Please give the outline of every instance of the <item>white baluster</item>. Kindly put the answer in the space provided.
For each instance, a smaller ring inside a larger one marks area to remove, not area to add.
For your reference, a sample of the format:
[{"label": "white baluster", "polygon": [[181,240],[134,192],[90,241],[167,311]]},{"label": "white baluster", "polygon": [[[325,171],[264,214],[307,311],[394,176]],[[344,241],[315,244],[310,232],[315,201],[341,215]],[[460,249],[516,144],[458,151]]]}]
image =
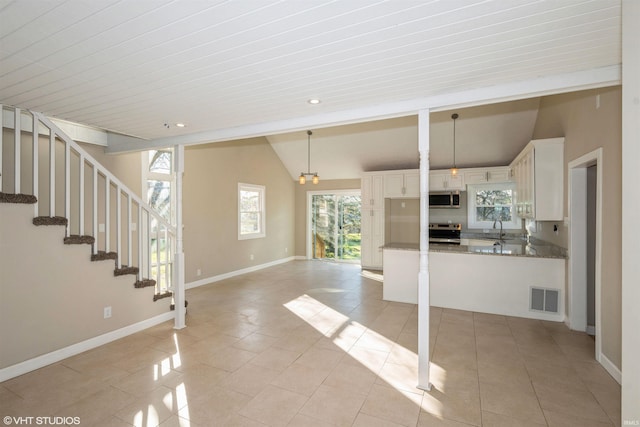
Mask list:
[{"label": "white baluster", "polygon": [[[39,138],[38,121],[35,115],[32,115],[32,135],[33,139],[32,150],[32,174],[33,184],[32,188],[33,194],[36,199],[34,206],[34,217],[39,217],[39,203],[38,199],[39,197]],[[0,131],[1,134],[1,128]],[[0,161],[1,164],[1,158]]]},{"label": "white baluster", "polygon": [[92,194],[93,198],[92,203],[92,232],[94,236],[95,241],[93,247],[93,254],[97,254],[99,246],[98,242],[99,242],[98,238],[99,234],[98,225],[98,170],[96,165],[92,164],[93,169],[92,188],[93,186]]},{"label": "white baluster", "polygon": [[55,135],[53,129],[49,129],[50,134],[49,149],[49,206],[49,216],[53,217],[56,216],[56,178],[55,180],[56,163],[55,156],[56,158]]},{"label": "white baluster", "polygon": [[21,149],[20,145],[21,135],[21,110],[17,107],[14,112],[14,180],[14,193],[18,195],[21,191]]},{"label": "white baluster", "polygon": [[79,178],[79,235],[85,235],[85,226],[84,222],[85,216],[85,208],[84,204],[85,198],[85,160],[84,155],[80,153]]},{"label": "white baluster", "polygon": [[128,265],[130,266],[134,265],[132,263],[132,203],[131,196],[128,192],[127,195],[127,239],[128,261]]},{"label": "white baluster", "polygon": [[106,253],[110,252],[110,244],[111,240],[110,231],[110,181],[109,177],[105,175],[105,251]]},{"label": "white baluster", "polygon": [[119,184],[116,187],[116,241],[117,263],[117,268],[122,268],[122,238],[121,209],[121,190]]},{"label": "white baluster", "polygon": [[65,147],[65,156],[64,160],[65,174],[65,181],[64,194],[65,206],[64,215],[67,219],[69,223],[68,227],[66,229],[66,234],[67,238],[70,234],[71,224],[71,216],[70,201],[71,203],[70,172],[71,167],[70,158],[70,144],[66,141],[64,141]]}]

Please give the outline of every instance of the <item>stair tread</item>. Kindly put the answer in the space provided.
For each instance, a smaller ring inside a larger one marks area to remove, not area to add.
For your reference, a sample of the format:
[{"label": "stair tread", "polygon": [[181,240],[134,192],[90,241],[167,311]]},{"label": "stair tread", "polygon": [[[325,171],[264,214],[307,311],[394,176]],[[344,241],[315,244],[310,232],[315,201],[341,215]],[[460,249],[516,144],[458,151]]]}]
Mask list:
[{"label": "stair tread", "polygon": [[92,236],[86,235],[71,235],[69,236],[64,238],[64,243],[67,244],[94,244],[96,239]]},{"label": "stair tread", "polygon": [[98,251],[98,253],[96,254],[92,254],[91,257],[91,261],[113,260],[117,260],[117,254],[116,252],[112,252]]},{"label": "stair tread", "polygon": [[134,285],[135,288],[141,288],[154,286],[156,285],[156,281],[153,279],[143,279],[135,282]]},{"label": "stair tread", "polygon": [[138,274],[140,268],[136,267],[123,265],[119,268],[114,269],[114,276],[118,276],[132,274]]},{"label": "stair tread", "polygon": [[18,193],[18,194],[0,192],[0,203],[5,203],[28,204],[34,204],[37,202],[37,198],[35,196],[31,195]]},{"label": "stair tread", "polygon": [[38,216],[33,219],[33,224],[37,226],[59,225],[66,226],[69,224],[67,218],[58,216],[51,217],[45,216]]}]

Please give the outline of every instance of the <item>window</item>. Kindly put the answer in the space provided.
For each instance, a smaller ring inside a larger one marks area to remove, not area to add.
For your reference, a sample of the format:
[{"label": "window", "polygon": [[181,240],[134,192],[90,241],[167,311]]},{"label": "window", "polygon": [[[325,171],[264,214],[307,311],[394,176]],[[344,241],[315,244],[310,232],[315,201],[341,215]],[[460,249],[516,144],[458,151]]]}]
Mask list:
[{"label": "window", "polygon": [[514,194],[515,184],[511,183],[501,183],[499,184],[487,184],[469,185],[467,194],[468,202],[468,228],[480,228],[485,229],[493,227],[494,221],[501,220],[503,224],[504,229],[521,229],[521,221],[515,214],[515,199]]},{"label": "window", "polygon": [[238,238],[239,240],[265,237],[265,187],[257,185],[238,183]]},{"label": "window", "polygon": [[144,187],[146,190],[147,203],[159,214],[170,223],[172,222],[174,207],[171,196],[173,187],[172,151],[168,149],[163,150],[151,150],[143,154],[143,173]]}]

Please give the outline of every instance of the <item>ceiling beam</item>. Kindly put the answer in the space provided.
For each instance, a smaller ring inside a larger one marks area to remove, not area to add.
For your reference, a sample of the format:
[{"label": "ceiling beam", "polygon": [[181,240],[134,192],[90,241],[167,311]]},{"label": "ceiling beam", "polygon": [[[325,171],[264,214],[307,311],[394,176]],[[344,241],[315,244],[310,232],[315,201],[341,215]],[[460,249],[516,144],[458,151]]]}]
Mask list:
[{"label": "ceiling beam", "polygon": [[153,139],[141,144],[136,141],[116,140],[110,141],[106,151],[112,153],[147,150],[179,145],[193,145],[234,140],[351,124],[417,114],[421,110],[427,108],[433,112],[516,100],[617,85],[621,84],[621,65],[616,65],[596,69],[543,77],[530,80],[509,83],[405,101],[370,106],[344,111],[340,111],[264,123],[257,123],[245,126],[212,130],[184,135]]}]

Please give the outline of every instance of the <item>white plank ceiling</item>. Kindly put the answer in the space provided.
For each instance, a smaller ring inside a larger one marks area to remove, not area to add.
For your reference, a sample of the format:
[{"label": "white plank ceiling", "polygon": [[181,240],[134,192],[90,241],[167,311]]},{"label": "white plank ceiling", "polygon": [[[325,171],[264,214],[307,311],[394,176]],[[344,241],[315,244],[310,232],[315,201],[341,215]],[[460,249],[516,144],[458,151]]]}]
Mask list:
[{"label": "white plank ceiling", "polygon": [[[417,0],[281,1],[267,0],[219,1],[185,0],[0,0],[0,103],[36,110],[51,116],[150,140],[230,129],[238,136],[259,124],[295,120],[503,84],[618,65],[621,61],[620,0],[496,0],[492,1],[448,0],[437,1]],[[318,106],[306,103],[312,97],[322,101]],[[174,126],[178,122],[186,123],[185,129]]]}]

